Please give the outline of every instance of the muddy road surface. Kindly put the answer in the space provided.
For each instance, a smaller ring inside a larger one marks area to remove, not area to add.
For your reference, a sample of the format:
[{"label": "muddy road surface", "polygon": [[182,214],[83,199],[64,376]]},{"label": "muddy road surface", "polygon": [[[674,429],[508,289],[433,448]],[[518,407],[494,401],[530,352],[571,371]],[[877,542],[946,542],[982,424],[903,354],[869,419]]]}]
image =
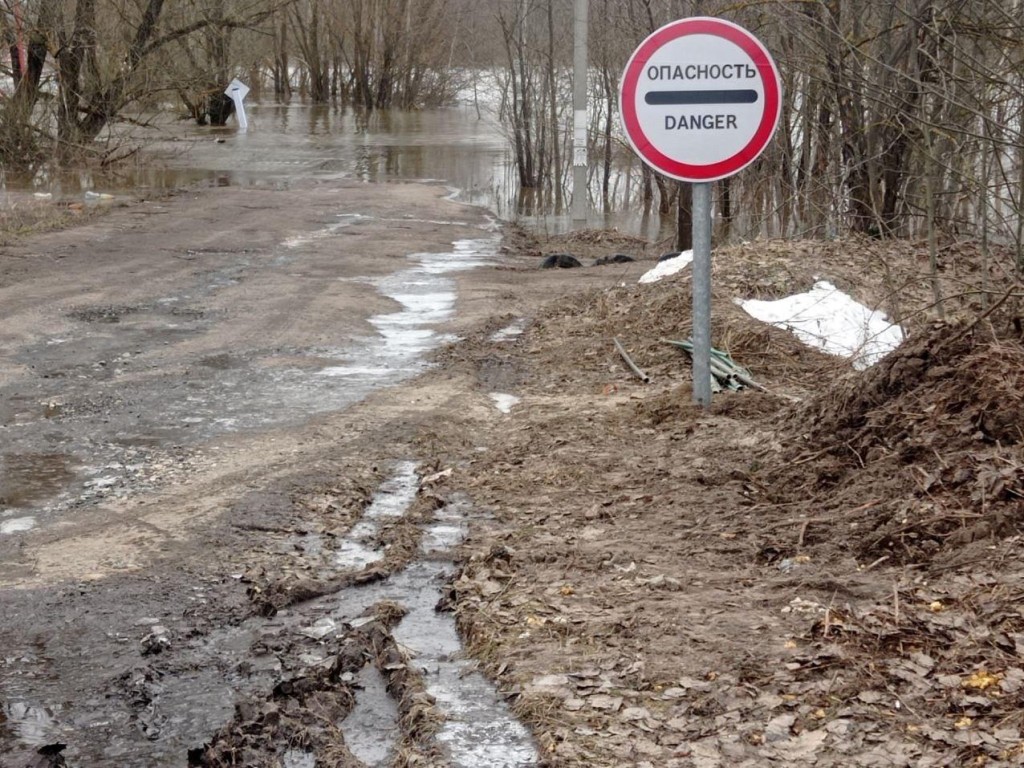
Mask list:
[{"label": "muddy road surface", "polygon": [[0,254],[0,764],[5,766],[366,765],[528,766],[537,764],[536,748],[493,687],[462,656],[454,621],[442,608],[455,554],[471,519],[484,519],[471,500],[433,494],[432,425],[473,408],[484,419],[505,417],[485,393],[456,392],[441,377],[421,379],[431,351],[491,315],[516,321],[522,295],[510,289],[518,273],[503,265],[497,224],[481,210],[453,203],[442,187],[418,184],[368,185],[342,182],[287,189],[217,189],[131,203],[80,227],[23,240]]}]

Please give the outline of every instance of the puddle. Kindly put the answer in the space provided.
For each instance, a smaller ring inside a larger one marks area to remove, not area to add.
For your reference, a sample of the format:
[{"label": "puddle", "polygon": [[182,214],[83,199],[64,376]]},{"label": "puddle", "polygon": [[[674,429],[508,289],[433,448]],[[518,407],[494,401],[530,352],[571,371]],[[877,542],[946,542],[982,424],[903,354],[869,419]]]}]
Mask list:
[{"label": "puddle", "polygon": [[35,517],[24,517],[9,519],[0,522],[0,535],[7,535],[29,531],[36,527],[37,522]]},{"label": "puddle", "polygon": [[316,768],[317,765],[315,755],[297,750],[289,750],[283,755],[283,768]]},{"label": "puddle", "polygon": [[386,377],[390,384],[424,369],[423,355],[452,338],[436,332],[431,326],[444,322],[454,314],[457,297],[454,281],[447,275],[487,265],[499,246],[496,238],[455,241],[451,252],[413,254],[409,258],[418,262],[416,266],[373,281],[380,293],[395,301],[402,307],[401,311],[371,317],[369,321],[378,331],[380,339],[369,342],[344,365],[324,367],[319,374],[326,376],[339,376],[369,384]]},{"label": "puddle", "polygon": [[56,420],[63,414],[64,404],[56,400],[39,400],[24,396],[12,396],[4,399],[4,402],[0,403],[0,426],[10,426],[37,423],[40,419],[47,420]]},{"label": "puddle", "polygon": [[[465,539],[469,502],[455,500],[438,512],[436,521],[424,527],[419,559],[383,581],[347,590],[317,603],[316,608],[328,612],[313,627],[337,626],[355,622],[373,605],[384,600],[396,601],[408,611],[393,631],[395,640],[409,651],[416,666],[424,671],[427,692],[434,697],[445,720],[437,738],[447,751],[452,768],[525,768],[539,764],[538,754],[528,731],[517,721],[489,681],[462,657],[463,647],[452,615],[434,610],[442,596],[443,583],[456,570],[451,551]],[[416,481],[412,462],[403,462],[371,507],[383,505],[376,517],[400,515],[416,494]],[[370,728],[355,725],[381,704],[375,681],[369,680],[368,703],[360,704],[364,691],[356,696],[360,720],[350,722],[344,735],[364,745],[372,743],[380,750],[392,726],[389,718],[380,719]],[[368,760],[359,755],[369,765],[384,765],[388,755],[378,751]]]},{"label": "puddle", "polygon": [[490,338],[490,341],[499,343],[512,341],[521,336],[524,332],[526,323],[525,319],[519,319],[513,323],[493,333]]},{"label": "puddle", "polygon": [[[236,703],[259,691],[270,689],[281,676],[281,664],[276,656],[260,649],[261,638],[275,634],[281,625],[269,620],[249,618],[237,626],[224,627],[188,639],[170,635],[171,649],[182,645],[187,667],[164,675],[156,662],[134,667],[113,697],[114,702],[120,699],[129,706],[124,714],[100,705],[95,709],[99,720],[90,723],[89,715],[74,722],[80,728],[113,735],[107,739],[100,754],[80,752],[81,734],[70,740],[69,757],[77,757],[73,765],[182,766],[187,750],[205,741],[234,717]],[[146,635],[154,626],[139,626],[137,636]],[[117,722],[125,713],[129,718],[118,729]],[[144,701],[144,707],[133,706]]]},{"label": "puddle", "polygon": [[431,556],[448,553],[463,542],[467,534],[466,512],[460,503],[450,503],[435,513],[435,521],[430,525],[424,528],[421,543],[421,551],[424,555]]},{"label": "puddle", "polygon": [[320,534],[313,532],[307,532],[297,538],[294,544],[297,547],[307,556],[317,557],[324,551],[324,538]]},{"label": "puddle", "polygon": [[0,708],[0,732],[6,730],[12,733],[17,740],[30,747],[39,747],[58,740],[59,736],[59,728],[54,716],[48,709],[23,702],[12,701],[4,703]]},{"label": "puddle", "polygon": [[415,497],[418,487],[415,462],[407,461],[399,464],[391,477],[381,485],[362,517],[353,527],[339,544],[335,557],[335,565],[346,568],[361,569],[367,565],[380,561],[384,556],[384,551],[373,547],[372,543],[384,521],[401,517]]},{"label": "puddle", "polygon": [[372,547],[372,539],[378,530],[380,524],[373,524],[366,522],[360,522],[355,525],[338,545],[335,555],[335,565],[344,568],[359,570],[384,558],[384,551]]},{"label": "puddle", "polygon": [[490,393],[490,397],[495,404],[495,407],[502,413],[509,414],[514,406],[520,402],[520,398],[514,395],[502,393]]},{"label": "puddle", "polygon": [[70,456],[60,453],[28,453],[20,454],[8,453],[0,457],[0,509],[25,507],[57,495],[74,476],[70,468]]},{"label": "puddle", "polygon": [[285,248],[294,249],[316,241],[331,237],[341,230],[363,220],[370,220],[374,217],[357,213],[353,214],[338,214],[339,221],[321,229],[308,234],[295,236],[285,240],[282,244]]},{"label": "puddle", "polygon": [[387,693],[385,680],[375,666],[367,665],[358,673],[355,683],[357,689],[356,704],[341,724],[346,746],[353,755],[369,768],[380,768],[390,764],[397,741],[399,712],[393,698]]},{"label": "puddle", "polygon": [[338,628],[338,623],[329,617],[322,617],[312,624],[299,630],[299,633],[314,640],[319,640],[336,632]]},{"label": "puddle", "polygon": [[[426,670],[426,690],[435,698],[439,709],[446,718],[437,739],[448,749],[452,768],[521,768],[538,765],[538,757],[529,733],[513,716],[492,686],[470,663],[461,657],[462,647],[452,615],[434,610],[441,597],[441,580],[454,572],[454,566],[446,565],[431,576],[429,572],[419,571],[420,580],[405,586],[413,592],[404,596],[398,591],[392,596],[409,610],[394,632],[395,640],[413,652],[416,664]],[[418,568],[410,568],[411,575],[417,575]]]}]

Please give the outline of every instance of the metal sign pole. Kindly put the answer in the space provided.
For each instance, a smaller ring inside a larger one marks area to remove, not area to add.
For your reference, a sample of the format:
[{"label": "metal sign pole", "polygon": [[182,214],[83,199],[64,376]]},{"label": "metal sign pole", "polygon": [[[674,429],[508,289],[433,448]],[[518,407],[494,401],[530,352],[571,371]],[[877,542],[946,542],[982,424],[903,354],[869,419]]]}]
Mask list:
[{"label": "metal sign pole", "polygon": [[693,389],[693,402],[704,407],[710,406],[712,394],[710,362],[711,338],[711,235],[712,229],[711,210],[712,184],[708,182],[693,183],[692,213],[693,219],[692,301]]},{"label": "metal sign pole", "polygon": [[573,179],[572,210],[573,227],[581,228],[586,225],[588,202],[588,150],[587,143],[588,121],[588,80],[587,76],[588,54],[588,0],[576,0],[574,14],[574,98]]}]

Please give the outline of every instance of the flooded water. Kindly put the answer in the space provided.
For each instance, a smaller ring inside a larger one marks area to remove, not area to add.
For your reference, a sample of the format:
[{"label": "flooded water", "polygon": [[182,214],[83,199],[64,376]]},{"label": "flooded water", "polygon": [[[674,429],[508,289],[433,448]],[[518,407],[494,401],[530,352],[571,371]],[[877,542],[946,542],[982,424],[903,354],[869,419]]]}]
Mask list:
[{"label": "flooded water", "polygon": [[[497,119],[492,107],[467,104],[445,108],[411,111],[379,110],[367,115],[345,107],[292,102],[247,103],[248,130],[240,134],[233,120],[224,128],[201,127],[166,114],[151,120],[149,127],[136,129],[130,138],[146,148],[138,163],[106,175],[90,172],[54,174],[41,173],[32,178],[7,177],[7,187],[52,196],[51,200],[83,198],[86,191],[129,196],[146,189],[163,189],[195,184],[214,186],[286,186],[301,180],[355,179],[370,182],[409,180],[442,182],[453,188],[456,200],[488,208],[499,217],[547,232],[564,232],[573,227],[567,211],[537,210],[534,199],[520,192],[506,129]],[[657,213],[644,215],[636,206],[620,205],[620,210],[604,213],[595,207],[588,216],[588,227],[614,227],[656,239],[671,233],[674,223],[670,216],[663,221]],[[96,202],[94,195],[84,201]]]}]

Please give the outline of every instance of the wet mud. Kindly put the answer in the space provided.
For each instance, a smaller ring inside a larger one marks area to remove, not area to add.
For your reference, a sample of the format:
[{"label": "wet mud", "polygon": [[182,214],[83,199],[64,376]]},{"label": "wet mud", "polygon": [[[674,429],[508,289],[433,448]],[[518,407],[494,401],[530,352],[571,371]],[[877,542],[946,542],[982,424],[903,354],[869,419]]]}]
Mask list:
[{"label": "wet mud", "polygon": [[[4,370],[0,382],[0,765],[144,766],[221,765],[244,751],[253,765],[393,765],[417,758],[424,765],[534,765],[538,760],[529,734],[514,720],[503,697],[465,659],[452,615],[436,611],[473,509],[468,500],[444,498],[421,486],[416,427],[403,412],[425,396],[402,384],[429,369],[428,353],[453,340],[458,276],[498,260],[494,221],[453,204],[435,189],[409,184],[370,195],[363,189],[226,193],[222,214],[201,213],[206,203],[185,201],[180,216],[193,205],[196,232],[133,231],[137,210],[115,213],[74,236],[59,232],[21,248],[70,260],[80,285],[73,291],[50,271],[0,273]],[[273,228],[254,226],[270,204],[284,204]],[[236,214],[251,234],[222,233],[221,221]]]},{"label": "wet mud", "polygon": [[[341,226],[372,232],[383,217],[369,214],[345,214],[343,220],[264,248],[186,249],[191,258],[219,257],[222,264],[186,273],[187,285],[137,304],[77,304],[64,312],[60,330],[21,346],[11,360],[32,373],[0,387],[1,416],[5,439],[4,470],[0,480],[0,517],[53,521],[70,510],[159,487],[211,458],[200,445],[242,431],[295,426],[314,416],[343,410],[380,388],[404,381],[426,369],[425,354],[449,339],[435,328],[453,315],[456,296],[451,275],[493,262],[498,242],[491,219],[455,225],[487,236],[454,240],[447,251],[411,253],[394,262],[395,271],[378,276],[344,277],[356,293],[371,291],[398,310],[368,316],[366,329],[347,327],[336,346],[262,346],[250,339],[246,345],[167,363],[162,350],[204,345],[230,319],[230,309],[219,308],[237,292],[301,263],[309,247],[330,248]],[[420,219],[434,230],[449,223],[441,219]],[[0,535],[27,524],[8,520]]]},{"label": "wet mud", "polygon": [[[391,765],[400,755],[404,765],[415,757],[422,764],[463,768],[525,768],[539,763],[529,732],[513,718],[505,701],[465,656],[453,616],[444,606],[445,583],[456,573],[452,553],[465,537],[471,505],[461,499],[442,504],[418,525],[421,542],[412,560],[387,576],[280,609],[270,621],[289,630],[277,635],[275,648],[286,674],[267,696],[238,704],[234,720],[219,731],[210,744],[191,752],[192,764],[202,766],[230,765],[239,754],[248,765],[278,765],[281,760],[306,760],[318,765]],[[402,461],[382,486],[348,536],[364,538],[384,519],[402,516],[411,510],[420,485],[413,462]],[[335,568],[365,568],[378,560],[368,546],[354,552],[349,538],[340,542],[332,555]],[[281,743],[293,748],[278,752],[269,745]]]}]

